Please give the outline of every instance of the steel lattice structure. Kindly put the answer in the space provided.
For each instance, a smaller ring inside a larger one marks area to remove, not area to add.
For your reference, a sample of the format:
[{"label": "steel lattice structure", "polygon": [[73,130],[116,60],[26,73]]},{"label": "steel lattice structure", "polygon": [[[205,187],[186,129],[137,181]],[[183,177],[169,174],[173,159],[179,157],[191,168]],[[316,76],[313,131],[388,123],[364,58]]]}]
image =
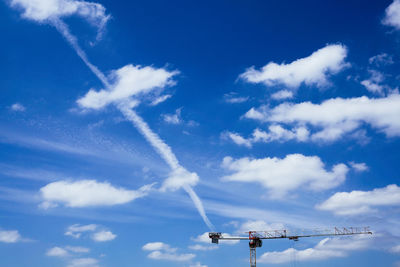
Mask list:
[{"label": "steel lattice structure", "polygon": [[256,248],[262,246],[262,239],[282,239],[286,238],[290,240],[298,241],[299,238],[310,237],[340,236],[356,235],[367,234],[373,234],[368,227],[348,227],[338,228],[336,227],[330,230],[309,230],[293,233],[287,230],[261,231],[253,231],[247,232],[249,236],[236,236],[226,236],[219,232],[210,232],[209,237],[211,238],[212,242],[218,244],[220,240],[249,240],[250,256],[250,267],[256,267]]}]

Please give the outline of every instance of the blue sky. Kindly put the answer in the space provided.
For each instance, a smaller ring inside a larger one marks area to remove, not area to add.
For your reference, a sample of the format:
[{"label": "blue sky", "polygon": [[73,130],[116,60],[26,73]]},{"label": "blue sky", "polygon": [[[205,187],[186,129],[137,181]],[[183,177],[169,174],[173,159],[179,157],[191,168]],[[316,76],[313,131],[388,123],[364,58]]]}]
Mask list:
[{"label": "blue sky", "polygon": [[248,246],[246,242],[210,244],[206,233],[213,230],[237,236],[249,230],[302,229],[331,229],[336,226],[370,226],[374,233],[373,237],[306,238],[295,243],[288,240],[266,241],[258,251],[258,266],[400,266],[400,189],[398,185],[400,137],[399,51],[400,47],[400,1],[248,1],[130,1],[11,0],[0,3],[0,27],[3,37],[0,46],[1,97],[0,120],[0,266],[82,267],[111,266],[175,266],[190,267],[243,266],[248,264]]}]

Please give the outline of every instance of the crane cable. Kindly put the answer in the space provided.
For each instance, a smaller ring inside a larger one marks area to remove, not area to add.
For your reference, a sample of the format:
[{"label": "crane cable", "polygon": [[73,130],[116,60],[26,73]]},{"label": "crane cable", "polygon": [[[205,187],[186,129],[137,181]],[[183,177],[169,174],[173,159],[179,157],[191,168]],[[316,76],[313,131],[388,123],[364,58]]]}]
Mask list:
[{"label": "crane cable", "polygon": [[296,241],[292,241],[292,247],[291,245],[292,250],[291,265],[293,267],[297,267],[297,251],[295,247]]}]

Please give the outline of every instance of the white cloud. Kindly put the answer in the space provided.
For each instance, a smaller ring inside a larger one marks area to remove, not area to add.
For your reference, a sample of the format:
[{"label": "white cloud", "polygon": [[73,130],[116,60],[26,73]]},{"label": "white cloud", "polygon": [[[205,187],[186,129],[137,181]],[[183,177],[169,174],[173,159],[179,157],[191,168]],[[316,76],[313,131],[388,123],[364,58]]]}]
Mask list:
[{"label": "white cloud", "polygon": [[105,242],[113,240],[118,236],[114,234],[110,231],[106,231],[104,230],[93,234],[91,237],[94,241],[99,242]]},{"label": "white cloud", "polygon": [[149,66],[141,67],[143,66],[136,66],[129,64],[117,70],[112,71],[109,80],[113,81],[109,88],[98,91],[91,89],[86,95],[76,101],[80,107],[91,109],[101,109],[110,104],[129,100],[133,97],[137,97],[141,94],[149,92],[152,90],[174,84],[171,78],[178,73],[176,71],[170,72],[162,68],[157,69]]},{"label": "white cloud", "polygon": [[349,165],[356,171],[359,172],[363,172],[368,170],[370,168],[365,164],[367,163],[358,163],[351,161],[350,163],[349,161]]},{"label": "white cloud", "polygon": [[11,108],[11,110],[18,112],[22,112],[26,110],[26,109],[22,104],[18,103],[14,103],[10,108]]},{"label": "white cloud", "polygon": [[22,241],[22,239],[18,231],[16,230],[12,230],[8,231],[0,230],[0,242],[7,243],[14,243]]},{"label": "white cloud", "polygon": [[288,130],[277,124],[268,126],[268,132],[261,130],[257,128],[253,131],[252,136],[247,139],[236,133],[228,132],[223,133],[221,137],[231,139],[234,143],[238,145],[242,145],[250,148],[255,143],[261,142],[264,143],[275,142],[273,141],[283,142],[291,140],[295,140],[299,142],[306,142],[309,138],[309,132],[307,128],[303,127],[298,127],[292,130]]},{"label": "white cloud", "polygon": [[168,95],[163,95],[158,97],[151,102],[150,104],[151,106],[155,106],[163,102],[172,97],[172,95],[166,94]]},{"label": "white cloud", "polygon": [[230,132],[229,131],[221,134],[221,137],[224,139],[228,139],[232,140],[235,144],[247,147],[249,148],[252,147],[252,143],[250,139],[247,139],[236,133]]},{"label": "white cloud", "polygon": [[187,171],[187,170],[181,167],[172,171],[169,176],[164,182],[161,188],[161,191],[171,190],[174,191],[179,189],[185,186],[194,186],[198,183],[199,179],[198,175],[196,173]]},{"label": "white cloud", "polygon": [[338,215],[356,215],[374,212],[378,211],[374,207],[396,206],[400,206],[400,188],[396,185],[392,184],[387,186],[383,188],[377,188],[371,191],[363,191],[341,192],[336,193],[328,199],[315,207],[320,210],[330,211]]},{"label": "white cloud", "polygon": [[282,159],[274,157],[274,158],[251,159],[246,157],[236,160],[230,157],[225,157],[222,164],[223,168],[233,173],[222,178],[223,181],[254,182],[259,183],[264,187],[269,190],[269,195],[273,198],[280,198],[284,196],[289,192],[302,188],[308,190],[318,191],[333,188],[339,185],[345,180],[348,168],[345,164],[338,164],[332,167],[331,171],[325,170],[325,165],[318,156],[305,156],[301,154],[291,154]]},{"label": "white cloud", "polygon": [[285,229],[284,225],[280,223],[277,223],[269,224],[262,220],[250,220],[245,222],[238,228],[236,232],[240,234],[242,234],[251,231],[266,231],[281,230]]},{"label": "white cloud", "polygon": [[375,70],[369,70],[370,76],[370,78],[366,80],[361,81],[361,83],[366,89],[372,93],[380,95],[384,95],[384,86],[380,84],[382,83],[384,79],[384,75],[380,72]]},{"label": "white cloud", "polygon": [[328,76],[332,74],[336,74],[348,65],[345,61],[347,54],[347,48],[339,44],[334,45],[328,45],[325,47],[318,50],[311,55],[307,57],[299,59],[288,64],[278,64],[271,62],[264,66],[261,70],[256,70],[253,66],[247,70],[239,77],[251,83],[263,83],[268,86],[280,85],[281,84],[291,88],[297,88],[303,83],[308,86],[312,86],[313,85],[319,87],[327,86],[329,84],[328,80]]},{"label": "white cloud", "polygon": [[[194,238],[191,239],[196,242],[208,244],[212,244],[210,239],[209,234],[210,233],[206,232]],[[219,240],[220,243],[223,244],[233,245],[238,243],[241,241],[237,240]],[[222,236],[225,237],[231,237],[233,236],[227,233],[222,233]]]},{"label": "white cloud", "polygon": [[94,224],[84,225],[75,224],[70,226],[69,226],[66,232],[65,233],[66,236],[71,236],[75,238],[80,238],[83,232],[92,232],[96,230],[98,226]]},{"label": "white cloud", "polygon": [[385,53],[381,53],[368,59],[370,64],[374,64],[378,66],[394,64],[393,57]]},{"label": "white cloud", "polygon": [[298,104],[290,103],[283,103],[274,108],[270,109],[265,106],[258,109],[251,108],[244,116],[246,118],[259,120],[264,122],[283,123],[300,126],[310,125],[322,129],[311,135],[311,141],[335,141],[347,134],[357,131],[366,123],[390,137],[400,136],[400,99],[400,94],[392,94],[387,97],[381,98],[369,98],[364,96],[356,98],[336,98],[327,100],[319,104],[314,104],[310,102],[303,102]]},{"label": "white cloud", "polygon": [[178,248],[173,248],[169,245],[162,242],[152,242],[145,244],[142,248],[143,250],[148,251],[152,251],[149,255],[148,253],[148,258],[158,260],[180,261],[189,261],[195,257],[197,255],[193,254],[182,254],[176,253],[177,249]]},{"label": "white cloud", "polygon": [[174,248],[171,248],[170,245],[167,244],[162,242],[152,242],[145,244],[142,248],[143,250],[148,251],[158,251],[156,250],[163,251],[174,252],[178,249]]},{"label": "white cloud", "polygon": [[41,195],[45,203],[61,203],[68,207],[77,207],[100,206],[109,206],[127,203],[136,199],[146,196],[151,189],[153,185],[146,185],[137,190],[129,190],[122,188],[117,188],[106,182],[98,182],[94,180],[82,180],[73,182],[64,180],[65,181],[59,181],[48,184],[40,189]]},{"label": "white cloud", "polygon": [[174,125],[181,124],[183,122],[181,118],[181,114],[182,108],[177,108],[174,114],[164,114],[162,115],[164,122],[168,123],[169,124],[176,124]]},{"label": "white cloud", "polygon": [[98,261],[97,259],[91,258],[77,258],[79,259],[75,259],[71,260],[71,261],[67,267],[97,267],[99,266]]},{"label": "white cloud", "polygon": [[278,252],[267,252],[263,254],[259,257],[258,262],[262,263],[279,264],[290,262],[294,257],[298,262],[309,261],[314,261],[330,259],[330,258],[345,257],[352,251],[364,250],[369,248],[371,239],[368,237],[364,237],[358,236],[350,238],[352,237],[337,239],[339,238],[326,238],[320,241],[315,247],[301,250],[290,248],[286,250]]},{"label": "white cloud", "polygon": [[20,8],[23,10],[22,17],[41,23],[50,23],[54,20],[73,15],[77,15],[87,20],[91,24],[97,27],[100,34],[110,17],[109,15],[106,15],[106,10],[101,4],[92,2],[71,0],[11,0],[11,6]]},{"label": "white cloud", "polygon": [[394,0],[392,4],[388,6],[385,12],[385,16],[382,22],[384,25],[391,26],[397,29],[398,31],[400,28],[400,0]]},{"label": "white cloud", "polygon": [[281,90],[277,92],[272,94],[271,97],[271,98],[276,100],[289,99],[293,98],[293,92],[288,90]]},{"label": "white cloud", "polygon": [[228,103],[235,104],[239,103],[243,103],[247,101],[248,101],[249,97],[243,97],[237,96],[237,93],[233,92],[229,92],[231,93],[224,94],[224,101]]},{"label": "white cloud", "polygon": [[69,256],[69,254],[67,250],[63,248],[59,247],[54,247],[50,249],[46,252],[47,257],[48,256],[55,257],[64,257]]},{"label": "white cloud", "polygon": [[308,141],[309,136],[309,132],[307,128],[303,127],[299,127],[292,130],[288,130],[277,124],[268,126],[268,132],[263,131],[259,129],[255,129],[253,133],[252,142],[264,142],[266,143],[274,141],[281,141],[296,140],[300,142]]},{"label": "white cloud", "polygon": [[400,245],[399,245],[392,247],[390,250],[390,252],[395,253],[400,253]]}]

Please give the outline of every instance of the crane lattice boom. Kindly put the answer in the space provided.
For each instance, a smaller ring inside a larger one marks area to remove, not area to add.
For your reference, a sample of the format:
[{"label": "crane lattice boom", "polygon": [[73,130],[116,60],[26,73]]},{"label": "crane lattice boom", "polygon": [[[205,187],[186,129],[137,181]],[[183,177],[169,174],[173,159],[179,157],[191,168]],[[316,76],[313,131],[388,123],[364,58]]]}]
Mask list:
[{"label": "crane lattice boom", "polygon": [[308,237],[336,236],[368,234],[373,234],[368,227],[344,227],[340,228],[334,227],[333,229],[327,230],[321,230],[303,231],[299,233],[292,233],[285,229],[281,230],[267,231],[251,231],[247,232],[248,236],[236,236],[225,235],[219,232],[210,232],[209,237],[211,238],[212,242],[218,244],[220,240],[249,240],[250,254],[250,267],[256,267],[256,247],[262,247],[262,239],[279,239],[286,238],[290,240],[298,241],[299,238]]}]

